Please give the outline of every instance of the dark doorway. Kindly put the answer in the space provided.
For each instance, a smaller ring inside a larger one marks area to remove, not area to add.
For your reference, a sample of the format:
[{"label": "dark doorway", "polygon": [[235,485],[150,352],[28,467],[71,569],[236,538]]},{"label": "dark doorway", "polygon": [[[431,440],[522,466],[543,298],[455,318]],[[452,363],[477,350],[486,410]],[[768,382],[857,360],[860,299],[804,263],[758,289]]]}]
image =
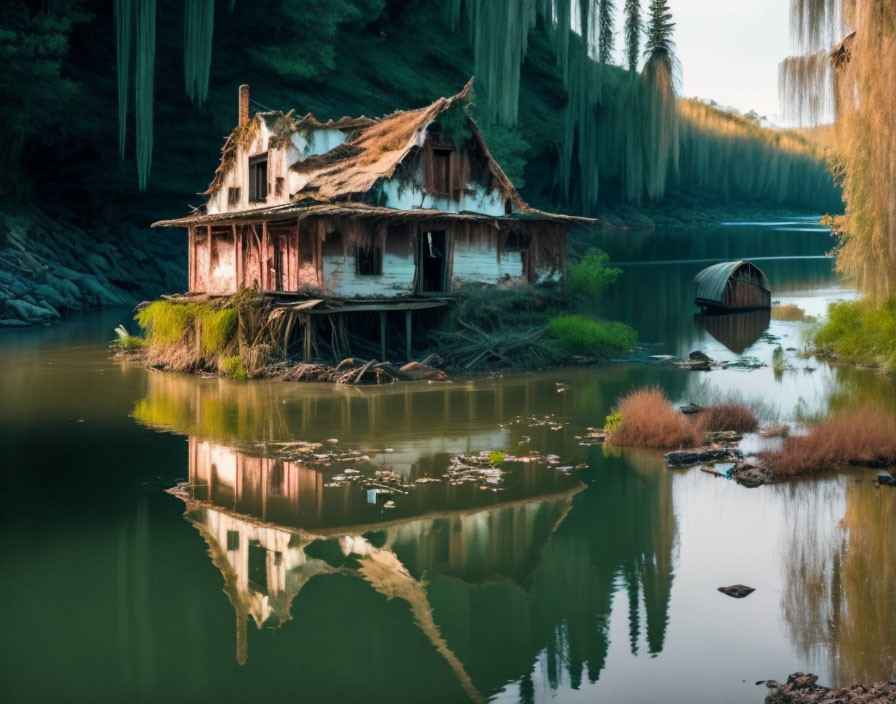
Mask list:
[{"label": "dark doorway", "polygon": [[419,241],[418,264],[418,291],[423,292],[443,292],[446,288],[446,239],[444,231],[421,232]]}]

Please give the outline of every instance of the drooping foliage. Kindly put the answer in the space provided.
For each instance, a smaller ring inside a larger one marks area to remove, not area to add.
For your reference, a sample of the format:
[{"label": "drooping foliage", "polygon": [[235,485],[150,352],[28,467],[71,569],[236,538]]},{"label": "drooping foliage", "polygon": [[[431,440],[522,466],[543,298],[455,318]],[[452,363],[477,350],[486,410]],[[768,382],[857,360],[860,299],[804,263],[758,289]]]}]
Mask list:
[{"label": "drooping foliage", "polygon": [[[598,58],[601,63],[609,64],[614,45],[614,34],[615,4],[614,0],[600,0],[598,25],[599,27],[599,51]],[[582,5],[588,5],[583,0]]]},{"label": "drooping foliage", "polygon": [[845,216],[837,225],[841,237],[837,260],[838,268],[845,274],[856,279],[862,290],[874,296],[884,296],[896,291],[896,125],[896,89],[892,78],[896,70],[896,4],[877,0],[792,0],[792,27],[795,39],[809,55],[787,59],[781,64],[781,88],[791,108],[804,119],[819,121],[835,117],[833,156],[842,181]]},{"label": "drooping foliage", "polygon": [[642,26],[640,0],[625,0],[625,5],[624,9],[625,17],[625,41],[627,65],[630,71],[636,71],[640,57],[640,41]]},{"label": "drooping foliage", "polygon": [[124,159],[127,127],[127,116],[129,99],[130,79],[130,64],[132,52],[132,31],[134,20],[134,0],[115,0],[114,5],[116,40],[118,103],[119,147],[120,158]]},{"label": "drooping foliage", "polygon": [[194,104],[201,105],[206,101],[208,93],[209,75],[211,65],[214,18],[214,0],[186,0],[184,7],[184,70],[187,95]]},{"label": "drooping foliage", "polygon": [[150,174],[153,144],[153,104],[156,28],[156,0],[137,0],[136,34],[135,81],[136,145],[138,184],[141,191],[146,189]]}]

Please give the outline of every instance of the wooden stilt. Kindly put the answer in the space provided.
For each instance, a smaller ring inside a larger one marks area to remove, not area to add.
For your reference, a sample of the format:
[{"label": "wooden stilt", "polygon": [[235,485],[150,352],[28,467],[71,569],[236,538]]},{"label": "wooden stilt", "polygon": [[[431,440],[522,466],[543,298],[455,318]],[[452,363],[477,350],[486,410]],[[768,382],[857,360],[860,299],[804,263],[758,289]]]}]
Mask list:
[{"label": "wooden stilt", "polygon": [[241,261],[237,230],[236,224],[232,224],[233,245],[234,251],[234,271],[235,285],[234,290],[238,291],[241,284]]},{"label": "wooden stilt", "polygon": [[269,236],[268,232],[267,221],[262,221],[262,247],[263,253],[261,258],[262,260],[262,279],[261,284],[262,290],[270,290],[269,261]]},{"label": "wooden stilt", "polygon": [[304,322],[305,326],[304,335],[304,342],[303,361],[306,363],[310,363],[311,359],[312,339],[312,331],[311,327],[312,323],[312,319],[310,315],[304,315]]},{"label": "wooden stilt", "polygon": [[188,268],[188,291],[193,292],[195,288],[195,228],[193,227],[188,228],[189,235]]},{"label": "wooden stilt", "polygon": [[411,310],[405,310],[405,317],[406,339],[406,361],[412,361],[412,314]]},{"label": "wooden stilt", "polygon": [[379,314],[380,324],[380,339],[381,361],[386,361],[386,313],[381,311]]}]

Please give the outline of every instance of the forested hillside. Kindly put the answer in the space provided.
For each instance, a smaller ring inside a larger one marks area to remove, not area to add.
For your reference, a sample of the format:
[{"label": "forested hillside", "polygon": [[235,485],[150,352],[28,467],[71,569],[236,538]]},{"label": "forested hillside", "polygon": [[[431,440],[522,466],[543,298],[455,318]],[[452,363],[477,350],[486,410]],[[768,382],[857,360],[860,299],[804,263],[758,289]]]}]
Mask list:
[{"label": "forested hillside", "polygon": [[[291,109],[323,118],[357,115],[379,116],[457,92],[477,72],[475,113],[497,158],[533,204],[573,212],[598,213],[605,204],[748,203],[817,211],[836,210],[840,201],[817,148],[799,136],[761,129],[754,121],[690,101],[673,115],[642,88],[649,80],[650,56],[640,40],[633,45],[642,71],[604,64],[607,32],[583,38],[570,17],[570,0],[496,0],[492,3],[420,0],[263,0],[253,2],[196,0],[45,0],[41,2],[6,2],[0,12],[3,60],[1,122],[8,147],[2,177],[5,194],[51,206],[60,205],[90,219],[129,220],[141,225],[200,204],[224,139],[237,120],[237,85],[249,82],[256,108]],[[519,27],[508,26],[500,12],[517,11],[523,12]],[[146,191],[139,191],[137,155],[140,151]],[[518,101],[516,95],[515,65],[519,67]],[[646,8],[640,20],[648,33]]]}]

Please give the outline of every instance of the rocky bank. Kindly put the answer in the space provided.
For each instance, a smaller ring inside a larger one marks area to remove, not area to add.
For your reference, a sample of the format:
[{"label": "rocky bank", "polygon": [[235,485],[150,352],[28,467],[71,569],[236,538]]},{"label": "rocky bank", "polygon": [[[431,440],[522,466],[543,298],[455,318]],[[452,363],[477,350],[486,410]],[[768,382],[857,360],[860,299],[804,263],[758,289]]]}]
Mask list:
[{"label": "rocky bank", "polygon": [[67,312],[107,306],[132,305],[161,294],[183,290],[186,282],[186,247],[181,233],[137,228],[130,223],[98,224],[79,223],[76,218],[55,217],[31,207],[13,214],[0,211],[0,328],[54,324]]}]

